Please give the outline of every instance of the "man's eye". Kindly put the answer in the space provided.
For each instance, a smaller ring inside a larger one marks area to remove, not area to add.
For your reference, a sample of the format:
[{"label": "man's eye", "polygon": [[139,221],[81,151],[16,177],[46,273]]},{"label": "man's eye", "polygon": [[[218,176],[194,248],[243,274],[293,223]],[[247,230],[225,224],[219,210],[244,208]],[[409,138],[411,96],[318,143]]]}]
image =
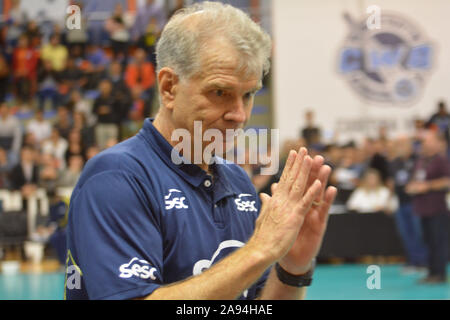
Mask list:
[{"label": "man's eye", "polygon": [[224,91],[219,89],[220,90],[216,90],[215,92],[218,97],[222,97],[224,95]]}]

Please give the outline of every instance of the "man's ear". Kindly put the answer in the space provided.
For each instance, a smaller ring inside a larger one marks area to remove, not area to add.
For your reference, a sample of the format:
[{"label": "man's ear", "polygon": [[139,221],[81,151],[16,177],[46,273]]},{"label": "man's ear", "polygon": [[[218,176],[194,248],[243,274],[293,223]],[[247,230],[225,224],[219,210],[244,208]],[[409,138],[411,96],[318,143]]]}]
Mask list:
[{"label": "man's ear", "polygon": [[162,103],[166,108],[171,109],[173,108],[173,103],[175,99],[177,88],[179,82],[179,78],[172,68],[165,67],[160,70],[158,74],[159,90],[159,94],[161,98]]}]

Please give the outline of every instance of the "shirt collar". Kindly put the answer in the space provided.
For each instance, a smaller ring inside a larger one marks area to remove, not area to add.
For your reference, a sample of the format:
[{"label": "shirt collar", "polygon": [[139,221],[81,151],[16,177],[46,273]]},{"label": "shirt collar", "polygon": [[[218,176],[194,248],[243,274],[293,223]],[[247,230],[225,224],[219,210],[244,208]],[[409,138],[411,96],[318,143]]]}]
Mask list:
[{"label": "shirt collar", "polygon": [[[210,179],[208,174],[198,166],[194,164],[187,164],[183,163],[179,164],[175,164],[172,160],[172,150],[174,149],[172,146],[153,125],[154,118],[146,118],[142,128],[139,132],[138,135],[143,137],[151,146],[158,155],[167,165],[169,167],[181,176],[194,187],[200,187],[204,182],[204,181],[209,179],[214,185],[210,185],[213,190],[219,191],[221,199],[227,196],[238,194],[232,188],[222,167],[226,165],[223,159],[218,157],[216,162],[211,165],[211,168],[214,173],[214,182]],[[179,159],[183,158],[177,153],[173,155]]]}]

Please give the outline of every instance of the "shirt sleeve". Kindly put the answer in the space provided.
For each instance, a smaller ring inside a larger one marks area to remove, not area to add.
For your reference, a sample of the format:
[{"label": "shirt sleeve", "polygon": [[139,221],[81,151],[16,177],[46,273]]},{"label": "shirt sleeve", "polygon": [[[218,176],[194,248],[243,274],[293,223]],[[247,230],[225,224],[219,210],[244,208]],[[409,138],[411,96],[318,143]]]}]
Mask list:
[{"label": "shirt sleeve", "polygon": [[163,283],[163,248],[158,216],[155,208],[156,202],[152,193],[139,179],[130,174],[119,171],[107,171],[93,176],[83,184],[71,204],[73,207],[69,214],[69,230],[72,234],[68,242],[69,248],[76,256],[75,260],[82,273],[83,284],[90,299],[129,299],[149,295]]}]

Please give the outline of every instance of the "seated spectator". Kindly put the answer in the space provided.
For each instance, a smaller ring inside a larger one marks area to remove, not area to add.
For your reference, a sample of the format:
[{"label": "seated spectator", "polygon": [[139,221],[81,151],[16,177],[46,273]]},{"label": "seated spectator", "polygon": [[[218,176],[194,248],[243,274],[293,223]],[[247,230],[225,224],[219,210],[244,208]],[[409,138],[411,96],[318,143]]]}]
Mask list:
[{"label": "seated spectator", "polygon": [[74,112],[73,119],[73,128],[74,130],[78,130],[80,132],[81,136],[82,145],[86,147],[89,147],[95,144],[95,135],[94,126],[90,126],[90,125],[86,123],[86,119],[84,113],[80,112]]},{"label": "seated spectator", "polygon": [[12,162],[7,153],[4,149],[0,147],[0,189],[10,189],[9,174],[10,173],[15,164],[16,163]]},{"label": "seated spectator", "polygon": [[65,229],[67,222],[67,216],[70,199],[59,196],[57,194],[54,190],[49,190],[48,194],[49,202],[49,214],[48,219],[44,225],[37,226],[36,231],[31,237],[33,241],[44,242],[49,242],[56,252],[61,265],[65,265],[66,253],[66,248],[65,239],[66,233]]},{"label": "seated spectator", "polygon": [[350,143],[342,148],[342,156],[341,160],[339,164],[332,173],[330,180],[330,182],[334,183],[338,188],[338,194],[335,202],[338,204],[345,204],[347,201],[351,193],[355,190],[359,183],[360,178],[365,169],[363,164],[358,161],[356,148],[353,143]]},{"label": "seated spectator", "polygon": [[65,168],[65,155],[68,145],[67,141],[62,137],[61,137],[58,128],[53,128],[50,138],[46,140],[42,143],[42,154],[49,154],[55,157],[57,162],[57,169],[61,169]]},{"label": "seated spectator", "polygon": [[100,148],[105,148],[107,141],[112,138],[117,139],[119,135],[119,129],[118,124],[120,120],[120,110],[118,110],[116,102],[112,95],[112,86],[110,81],[105,79],[101,81],[99,86],[100,96],[94,101],[93,111],[96,116],[97,114],[97,122],[95,130],[96,141]]},{"label": "seated spectator", "polygon": [[26,104],[27,109],[31,106],[31,98],[35,91],[37,75],[37,71],[39,56],[39,52],[29,46],[27,35],[21,35],[18,42],[18,46],[13,50],[12,67],[15,89],[16,87],[16,97],[20,105]]},{"label": "seated spectator", "polygon": [[150,62],[154,65],[156,65],[156,57],[155,53],[157,40],[158,40],[160,31],[157,24],[157,20],[153,17],[149,22],[143,35],[142,34],[137,43],[137,47],[144,49]]},{"label": "seated spectator", "polygon": [[11,114],[10,109],[7,104],[3,102],[4,103],[0,103],[0,146],[8,152],[8,157],[12,157],[15,161],[17,163],[19,156],[21,146],[22,142],[22,136],[21,123],[16,117]]},{"label": "seated spectator", "polygon": [[9,89],[10,71],[9,66],[4,55],[0,52],[0,102],[5,100],[7,94]]},{"label": "seated spectator", "polygon": [[87,51],[86,60],[83,61],[80,66],[84,70],[84,74],[86,81],[83,87],[83,90],[96,90],[99,84],[104,77],[105,79],[106,69],[110,61],[103,49],[97,45],[89,44]]},{"label": "seated spectator", "polygon": [[39,187],[43,188],[47,190],[54,190],[58,185],[58,181],[60,177],[60,173],[63,169],[60,168],[60,162],[53,154],[49,153],[43,153],[41,157],[39,172]]},{"label": "seated spectator", "polygon": [[50,61],[51,64],[54,71],[58,72],[62,71],[65,67],[68,56],[68,51],[66,47],[60,43],[60,38],[56,33],[50,37],[50,42],[41,48],[41,59],[44,61]]},{"label": "seated spectator", "polygon": [[390,192],[388,188],[382,184],[382,180],[378,171],[374,169],[368,169],[362,178],[360,184],[352,194],[347,202],[347,209],[361,213],[386,212],[391,212],[389,201],[390,201]]},{"label": "seated spectator", "polygon": [[33,195],[37,188],[39,176],[39,170],[36,161],[36,154],[35,150],[28,146],[24,146],[21,150],[20,162],[15,166],[12,169],[9,176],[10,186],[12,190],[20,190],[24,198],[28,198],[29,196]]},{"label": "seated spectator", "polygon": [[31,47],[36,48],[40,47],[41,43],[42,34],[39,27],[38,23],[34,20],[30,20],[32,21],[29,21],[25,29],[25,34],[27,37],[29,41]]},{"label": "seated spectator", "polygon": [[101,152],[99,151],[101,151],[99,147],[95,145],[91,145],[93,146],[88,147],[86,151],[86,159],[89,160],[95,156]]},{"label": "seated spectator", "polygon": [[71,114],[66,106],[59,106],[57,110],[56,124],[55,122],[54,127],[55,128],[59,131],[59,132],[62,138],[66,139],[67,141],[70,132],[72,129],[73,125],[73,121],[71,115]]},{"label": "seated spectator", "polygon": [[138,86],[140,87],[142,91],[146,96],[145,98],[150,101],[153,101],[154,90],[155,80],[156,79],[154,67],[152,63],[146,60],[146,54],[144,50],[139,48],[135,50],[134,59],[127,67],[125,73],[125,80],[130,90]]},{"label": "seated spectator", "polygon": [[41,142],[49,138],[51,134],[52,127],[50,122],[49,121],[44,119],[43,113],[42,109],[35,112],[35,117],[29,122],[28,123],[26,127],[26,132],[28,133],[32,133],[34,136],[36,140],[37,144],[41,145]]},{"label": "seated spectator", "polygon": [[62,171],[57,184],[58,187],[70,188],[74,188],[81,174],[83,168],[84,162],[82,155],[71,155],[68,160],[68,167]]},{"label": "seated spectator", "polygon": [[65,156],[66,164],[71,156],[80,156],[84,158],[85,153],[85,149],[82,142],[82,137],[80,131],[76,129],[72,129],[69,135],[68,142],[68,147]]},{"label": "seated spectator", "polygon": [[60,79],[57,72],[53,70],[52,63],[48,60],[43,60],[38,72],[38,92],[37,92],[39,103],[39,109],[44,110],[45,106],[45,102],[49,99],[51,102],[51,109],[55,109],[58,104],[60,99],[59,94],[58,83]]},{"label": "seated spectator", "polygon": [[124,20],[124,16],[123,7],[121,3],[117,3],[115,7],[114,11],[111,17],[105,21],[105,29],[109,34],[112,49],[113,53],[113,58],[116,59],[126,60],[128,53],[128,44],[130,40],[130,34]]},{"label": "seated spectator", "polygon": [[73,110],[74,117],[77,112],[84,114],[83,115],[86,120],[86,124],[91,126],[95,124],[96,123],[96,119],[92,112],[92,103],[88,102],[82,95],[81,91],[79,90],[73,90],[70,95],[70,97],[68,103],[66,104],[69,110]]},{"label": "seated spectator", "polygon": [[[74,57],[69,57],[66,64],[65,68],[60,72],[59,76],[60,80],[59,89],[60,94],[64,97],[70,96],[70,92],[78,90],[82,87],[86,80],[83,79],[84,75],[82,71],[78,66],[76,61]],[[62,98],[63,102],[66,102],[64,98]]]}]

